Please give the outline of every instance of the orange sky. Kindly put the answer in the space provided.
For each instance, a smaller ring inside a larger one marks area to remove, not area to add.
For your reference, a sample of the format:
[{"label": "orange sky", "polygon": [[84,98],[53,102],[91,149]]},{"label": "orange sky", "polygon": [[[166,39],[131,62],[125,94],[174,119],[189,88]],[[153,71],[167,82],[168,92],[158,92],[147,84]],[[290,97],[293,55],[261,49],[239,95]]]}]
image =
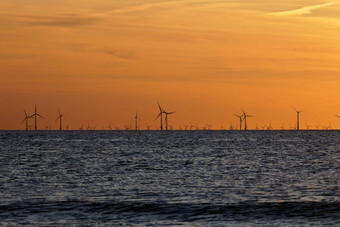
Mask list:
[{"label": "orange sky", "polygon": [[0,8],[0,129],[25,129],[21,121],[24,117],[23,109],[32,114],[36,103],[39,111],[47,119],[39,121],[39,129],[49,125],[54,129],[58,128],[57,116],[59,107],[65,116],[65,123],[72,129],[77,129],[81,126],[94,125],[99,129],[110,124],[120,127],[132,123],[135,111],[139,111],[141,128],[150,123],[154,128],[160,124],[154,120],[158,113],[157,100],[167,111],[178,111],[168,119],[176,129],[186,124],[210,125],[214,128],[229,127],[231,122],[235,126],[239,121],[233,114],[240,114],[242,107],[255,117],[248,121],[250,128],[271,124],[274,128],[294,126],[296,121],[296,115],[291,105],[306,111],[301,114],[301,127],[331,124],[335,128],[340,128],[340,118],[336,118],[334,114],[340,114],[340,1],[296,0],[242,0],[238,1],[224,0],[179,0],[175,1],[155,0],[85,0],[81,1],[69,0],[48,1],[44,0],[1,0]]}]

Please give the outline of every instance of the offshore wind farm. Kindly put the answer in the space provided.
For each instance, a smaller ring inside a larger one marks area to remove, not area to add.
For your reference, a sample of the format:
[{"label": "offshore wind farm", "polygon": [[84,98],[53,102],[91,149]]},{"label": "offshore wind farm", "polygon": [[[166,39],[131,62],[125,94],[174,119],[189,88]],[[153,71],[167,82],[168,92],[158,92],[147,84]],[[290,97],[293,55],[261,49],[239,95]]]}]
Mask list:
[{"label": "offshore wind farm", "polygon": [[[304,111],[295,109],[293,106],[291,106],[297,115],[295,124],[293,127],[290,123],[290,128],[285,128],[283,122],[280,127],[274,128],[269,123],[269,126],[266,125],[258,127],[257,123],[255,128],[249,128],[247,125],[247,117],[254,118],[255,116],[249,114],[242,108],[242,115],[234,114],[239,119],[239,123],[234,125],[231,121],[229,128],[217,125],[216,128],[212,128],[208,123],[209,127],[203,126],[200,128],[197,123],[195,128],[191,126],[190,129],[186,124],[180,125],[172,124],[170,128],[168,121],[168,115],[176,114],[176,111],[168,112],[163,109],[157,102],[159,112],[155,120],[156,121],[158,120],[160,124],[158,127],[156,123],[153,128],[150,122],[144,123],[144,126],[140,125],[140,119],[137,110],[135,114],[134,121],[129,124],[131,125],[124,125],[121,127],[116,127],[113,129],[111,125],[101,127],[97,130],[159,130],[163,131],[174,130],[237,130],[235,129],[242,130],[301,130],[338,130],[335,128],[333,128],[331,123],[323,125],[319,124],[314,127],[305,122],[306,127],[300,129],[300,113]],[[35,105],[35,111],[33,115],[28,115],[24,109],[25,118],[21,123],[25,123],[25,130],[32,128],[30,122],[34,120],[34,130],[38,130],[37,123],[37,117],[47,120],[43,117],[37,113],[37,105]],[[62,121],[64,117],[61,113],[58,107],[58,117],[54,120],[59,122],[59,130],[63,130],[63,125]],[[45,128],[41,128],[40,130],[52,130],[51,126],[46,126]],[[70,130],[85,130],[82,126],[74,128]],[[97,127],[90,127],[90,124],[88,124],[87,130],[95,130]],[[336,118],[340,118],[340,116],[335,114]],[[336,119],[334,119],[334,121],[339,121]],[[225,121],[227,126],[228,122]],[[225,117],[230,119],[230,117]]]},{"label": "offshore wind farm", "polygon": [[44,0],[0,0],[0,226],[339,226],[340,220],[340,20],[340,0],[238,0]]}]

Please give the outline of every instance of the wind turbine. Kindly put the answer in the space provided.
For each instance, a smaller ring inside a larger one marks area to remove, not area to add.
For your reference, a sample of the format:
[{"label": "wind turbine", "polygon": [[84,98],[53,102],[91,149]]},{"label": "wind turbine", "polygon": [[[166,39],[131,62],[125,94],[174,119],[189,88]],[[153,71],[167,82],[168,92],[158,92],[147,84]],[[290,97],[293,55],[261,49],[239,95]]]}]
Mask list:
[{"label": "wind turbine", "polygon": [[329,125],[325,128],[328,130],[332,129],[332,126],[330,122]]},{"label": "wind turbine", "polygon": [[302,111],[299,111],[292,106],[291,106],[297,113],[297,130],[300,130],[299,125],[300,122],[298,121],[300,121],[299,116]]},{"label": "wind turbine", "polygon": [[267,128],[267,130],[272,130],[272,125],[271,122]]},{"label": "wind turbine", "polygon": [[26,130],[28,130],[28,125],[29,127],[28,122],[29,118],[31,118],[31,116],[28,116],[26,111],[24,109],[25,117],[22,122],[22,124],[25,120],[26,122]]},{"label": "wind turbine", "polygon": [[136,110],[135,121],[135,129],[137,132],[138,128],[138,114]]},{"label": "wind turbine", "polygon": [[175,113],[177,112],[168,112],[164,111],[164,110],[163,108],[163,112],[165,115],[166,130],[168,130],[168,115],[170,115]]},{"label": "wind turbine", "polygon": [[247,117],[253,117],[255,116],[249,115],[245,112],[243,108],[242,107],[243,116],[244,122],[245,120],[245,125],[244,130],[247,130]]},{"label": "wind turbine", "polygon": [[240,119],[240,130],[242,130],[242,129],[243,115],[241,115],[233,114]]},{"label": "wind turbine", "polygon": [[37,130],[37,117],[41,117],[41,118],[45,119],[45,118],[41,116],[41,115],[37,113],[37,106],[35,103],[35,113],[29,117],[34,117],[35,119],[35,130]]},{"label": "wind turbine", "polygon": [[164,111],[161,107],[159,103],[158,102],[158,107],[160,112],[158,116],[157,116],[155,120],[157,120],[160,116],[160,122],[161,122],[160,126],[160,130],[163,130],[163,115]]},{"label": "wind turbine", "polygon": [[59,108],[58,109],[59,115],[56,120],[56,122],[59,118],[60,122],[60,130],[62,130],[62,117],[63,119],[64,115],[62,115]]}]

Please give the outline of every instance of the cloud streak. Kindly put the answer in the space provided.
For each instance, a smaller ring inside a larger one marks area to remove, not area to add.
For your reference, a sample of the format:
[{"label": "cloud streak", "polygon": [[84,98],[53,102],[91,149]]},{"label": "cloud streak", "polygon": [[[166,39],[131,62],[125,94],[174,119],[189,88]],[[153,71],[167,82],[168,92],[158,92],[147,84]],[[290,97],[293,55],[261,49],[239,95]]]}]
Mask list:
[{"label": "cloud streak", "polygon": [[126,7],[118,9],[113,10],[109,13],[126,13],[142,11],[149,10],[150,8],[166,6],[179,4],[184,2],[180,0],[176,0],[178,1],[166,1],[160,2],[148,3],[131,6]]},{"label": "cloud streak", "polygon": [[134,58],[135,54],[134,52],[121,50],[117,49],[106,49],[106,47],[104,52],[109,55],[112,56],[125,59],[130,59]]},{"label": "cloud streak", "polygon": [[25,25],[34,26],[45,26],[68,27],[83,26],[92,24],[99,18],[97,18],[90,16],[86,16],[74,14],[70,14],[50,16],[38,15],[15,14],[6,14],[0,13],[0,19],[7,20],[7,22],[13,22],[20,23]]},{"label": "cloud streak", "polygon": [[26,24],[34,26],[55,26],[68,27],[81,26],[88,25],[94,23],[95,19],[94,18],[86,17],[81,17],[71,16],[73,17],[68,16],[66,17],[41,17],[41,18],[37,20],[37,19],[32,21],[26,22]]},{"label": "cloud streak", "polygon": [[330,2],[328,3],[322,4],[310,6],[308,6],[301,8],[293,10],[288,11],[276,12],[270,13],[267,15],[278,16],[301,16],[311,14],[313,10],[317,10],[318,9],[323,8],[334,5],[336,4],[334,2]]}]

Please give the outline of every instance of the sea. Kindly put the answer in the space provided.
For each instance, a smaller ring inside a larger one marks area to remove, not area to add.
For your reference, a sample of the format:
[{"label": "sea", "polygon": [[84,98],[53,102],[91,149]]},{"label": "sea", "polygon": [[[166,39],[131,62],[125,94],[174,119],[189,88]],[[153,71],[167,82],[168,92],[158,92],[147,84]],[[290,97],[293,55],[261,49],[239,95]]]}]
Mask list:
[{"label": "sea", "polygon": [[199,226],[340,226],[340,130],[293,131],[295,130],[235,131],[182,130],[184,131],[0,131],[0,226]]}]

